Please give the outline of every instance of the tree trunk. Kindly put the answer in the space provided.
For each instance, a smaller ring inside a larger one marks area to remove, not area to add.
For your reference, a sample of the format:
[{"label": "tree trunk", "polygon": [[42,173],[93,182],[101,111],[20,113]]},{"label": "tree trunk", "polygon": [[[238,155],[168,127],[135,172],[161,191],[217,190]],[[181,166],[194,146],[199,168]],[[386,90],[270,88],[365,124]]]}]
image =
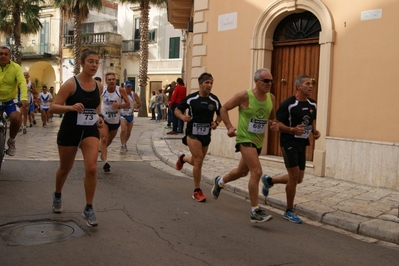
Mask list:
[{"label": "tree trunk", "polygon": [[73,51],[74,64],[73,71],[74,75],[76,75],[80,73],[80,65],[81,45],[81,30],[82,26],[81,19],[79,15],[79,11],[78,7],[75,7],[73,11],[74,30]]},{"label": "tree trunk", "polygon": [[20,65],[21,65],[22,59],[20,48],[21,46],[21,23],[20,10],[20,6],[17,2],[16,4],[15,2],[12,14],[14,23],[13,28],[14,26],[13,33],[14,33],[12,37],[14,41],[14,44],[12,44],[13,55],[14,61]]},{"label": "tree trunk", "polygon": [[142,104],[139,110],[138,115],[140,117],[147,117],[148,113],[146,95],[147,94],[146,89],[148,77],[147,75],[148,69],[148,42],[149,34],[148,36],[149,18],[149,13],[150,7],[149,0],[142,0],[140,6],[141,10],[140,29],[140,55],[139,76],[140,100]]}]

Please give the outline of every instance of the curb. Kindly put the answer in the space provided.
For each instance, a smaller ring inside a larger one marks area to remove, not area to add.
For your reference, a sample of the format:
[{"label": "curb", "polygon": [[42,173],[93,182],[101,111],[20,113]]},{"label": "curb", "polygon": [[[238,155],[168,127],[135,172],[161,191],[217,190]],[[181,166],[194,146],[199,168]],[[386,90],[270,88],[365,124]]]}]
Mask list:
[{"label": "curb", "polygon": [[[346,212],[334,209],[331,207],[315,201],[304,201],[295,205],[296,211],[300,215],[317,222],[344,230],[354,234],[370,237],[380,241],[384,241],[396,244],[399,244],[399,218],[393,215],[383,215],[379,217],[368,217],[361,215]],[[152,148],[156,156],[163,162],[173,168],[175,168],[177,150],[174,154],[163,135],[163,130],[154,130],[151,136],[151,142]],[[259,203],[264,206],[267,206],[284,211],[286,206],[285,200],[285,195],[277,194],[283,198],[284,200],[274,196],[268,196],[266,199],[263,195],[259,195]],[[234,182],[226,185],[225,189],[247,199],[249,198],[249,194],[247,190],[237,185],[238,180]],[[202,181],[211,185],[213,184],[213,179],[206,169],[203,168]],[[190,165],[183,168],[181,172],[192,177],[192,166]],[[206,155],[209,157],[219,157],[212,155]]]}]

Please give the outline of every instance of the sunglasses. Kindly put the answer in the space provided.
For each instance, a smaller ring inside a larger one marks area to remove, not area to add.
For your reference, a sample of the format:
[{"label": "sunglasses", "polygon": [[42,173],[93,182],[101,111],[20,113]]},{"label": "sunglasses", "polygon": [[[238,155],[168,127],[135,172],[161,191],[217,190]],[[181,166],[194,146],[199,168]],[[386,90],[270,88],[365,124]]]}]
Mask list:
[{"label": "sunglasses", "polygon": [[273,79],[259,79],[261,78],[257,79],[265,83],[273,83]]}]

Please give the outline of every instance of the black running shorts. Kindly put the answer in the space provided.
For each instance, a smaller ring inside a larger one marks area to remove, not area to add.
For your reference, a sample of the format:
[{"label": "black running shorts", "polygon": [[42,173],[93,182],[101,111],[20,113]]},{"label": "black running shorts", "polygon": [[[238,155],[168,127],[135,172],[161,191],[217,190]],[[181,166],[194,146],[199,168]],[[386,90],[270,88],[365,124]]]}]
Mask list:
[{"label": "black running shorts", "polygon": [[99,139],[99,131],[96,124],[92,126],[73,126],[72,128],[64,126],[61,125],[57,138],[57,144],[61,146],[79,146],[80,142],[85,138],[90,137],[95,137]]},{"label": "black running shorts", "polygon": [[281,148],[283,155],[284,161],[286,168],[291,168],[299,166],[300,171],[301,170],[305,170],[306,160],[306,146],[305,145],[301,146],[291,146],[281,147]]}]

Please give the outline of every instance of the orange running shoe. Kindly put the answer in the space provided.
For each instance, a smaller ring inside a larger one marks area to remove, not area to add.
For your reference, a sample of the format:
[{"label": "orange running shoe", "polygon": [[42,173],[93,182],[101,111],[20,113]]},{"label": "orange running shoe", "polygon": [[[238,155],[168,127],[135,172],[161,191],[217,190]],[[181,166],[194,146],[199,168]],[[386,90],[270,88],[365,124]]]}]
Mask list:
[{"label": "orange running shoe", "polygon": [[183,163],[181,161],[181,157],[185,155],[182,151],[179,151],[177,155],[178,158],[176,162],[176,168],[177,170],[181,170],[183,167]]},{"label": "orange running shoe", "polygon": [[194,192],[192,196],[193,199],[199,202],[205,202],[206,200],[206,198],[203,193],[201,189],[199,190]]}]

